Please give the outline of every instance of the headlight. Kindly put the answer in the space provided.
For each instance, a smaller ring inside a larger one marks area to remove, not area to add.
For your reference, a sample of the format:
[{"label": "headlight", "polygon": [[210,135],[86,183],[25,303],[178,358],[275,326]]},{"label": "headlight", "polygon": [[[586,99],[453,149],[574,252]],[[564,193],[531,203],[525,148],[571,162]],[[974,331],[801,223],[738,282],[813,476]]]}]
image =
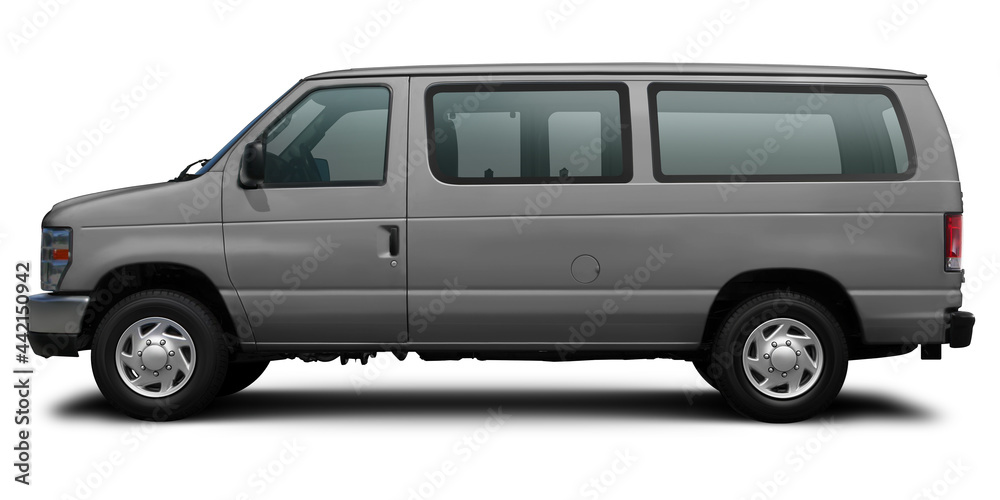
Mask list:
[{"label": "headlight", "polygon": [[57,291],[61,280],[70,263],[71,257],[71,228],[42,228],[41,258],[41,289],[49,291]]}]

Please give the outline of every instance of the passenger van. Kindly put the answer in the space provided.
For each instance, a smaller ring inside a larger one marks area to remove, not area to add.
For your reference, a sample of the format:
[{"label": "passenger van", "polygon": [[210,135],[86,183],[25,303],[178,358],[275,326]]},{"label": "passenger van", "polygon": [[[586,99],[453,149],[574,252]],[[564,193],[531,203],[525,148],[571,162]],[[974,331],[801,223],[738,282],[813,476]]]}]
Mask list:
[{"label": "passenger van", "polygon": [[907,354],[919,346],[924,359],[940,359],[943,345],[959,348],[970,345],[974,316],[961,310],[962,193],[948,131],[923,74],[844,67],[630,64],[572,64],[409,67],[337,71],[310,76],[298,82],[196,171],[166,182],[79,197],[56,204],[42,222],[41,284],[49,292],[30,297],[30,344],[42,356],[74,356],[89,348],[97,386],[114,407],[135,418],[165,420],[192,416],[214,399],[248,387],[274,359],[366,361],[380,352],[402,358],[412,351],[425,360],[572,360],[669,358],[686,361],[742,415],[768,422],[798,421],[818,414],[839,394],[850,360]]}]

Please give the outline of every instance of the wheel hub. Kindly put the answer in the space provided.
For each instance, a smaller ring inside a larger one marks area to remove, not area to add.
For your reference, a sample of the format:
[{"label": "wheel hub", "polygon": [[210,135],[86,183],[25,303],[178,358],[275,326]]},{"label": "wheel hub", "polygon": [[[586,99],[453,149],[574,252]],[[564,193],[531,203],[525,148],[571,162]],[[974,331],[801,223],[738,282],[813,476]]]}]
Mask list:
[{"label": "wheel hub", "polygon": [[772,366],[777,371],[786,372],[793,369],[795,367],[797,357],[795,351],[791,346],[783,345],[774,349],[770,354],[770,361]]},{"label": "wheel hub", "polygon": [[797,397],[810,390],[820,378],[824,363],[823,348],[818,336],[811,328],[800,321],[790,318],[776,318],[764,322],[755,328],[748,337],[744,346],[742,355],[743,369],[746,379],[756,390],[765,395],[777,399],[785,399]]},{"label": "wheel hub", "polygon": [[117,345],[116,365],[120,378],[133,391],[143,396],[153,398],[166,397],[180,390],[190,380],[196,364],[196,349],[192,338],[182,325],[171,319],[160,317],[150,317],[135,322],[122,333]]},{"label": "wheel hub", "polygon": [[157,371],[165,367],[167,363],[168,355],[166,349],[159,345],[151,345],[140,351],[139,350],[139,355],[142,359],[142,363],[146,370],[152,370]]}]

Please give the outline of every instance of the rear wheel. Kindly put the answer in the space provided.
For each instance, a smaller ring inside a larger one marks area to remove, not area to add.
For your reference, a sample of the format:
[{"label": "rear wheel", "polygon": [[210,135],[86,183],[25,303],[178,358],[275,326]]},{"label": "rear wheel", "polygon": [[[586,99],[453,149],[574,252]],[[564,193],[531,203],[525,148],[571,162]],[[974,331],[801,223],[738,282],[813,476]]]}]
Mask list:
[{"label": "rear wheel", "polygon": [[136,293],[121,300],[111,309],[98,326],[91,356],[94,377],[103,395],[115,408],[132,417],[147,420],[175,420],[197,413],[212,401],[226,377],[228,354],[222,329],[213,314],[202,304],[190,296],[167,290],[149,290]]},{"label": "rear wheel", "polygon": [[712,349],[712,365],[708,373],[716,374],[716,385],[732,408],[745,415],[765,422],[792,422],[810,418],[826,408],[840,392],[846,376],[848,357],[846,339],[834,316],[816,300],[802,294],[790,292],[773,292],[749,298],[734,309],[717,334]]},{"label": "rear wheel", "polygon": [[218,397],[230,395],[238,392],[248,387],[262,375],[270,361],[257,361],[251,362],[230,363],[225,379],[217,395]]}]

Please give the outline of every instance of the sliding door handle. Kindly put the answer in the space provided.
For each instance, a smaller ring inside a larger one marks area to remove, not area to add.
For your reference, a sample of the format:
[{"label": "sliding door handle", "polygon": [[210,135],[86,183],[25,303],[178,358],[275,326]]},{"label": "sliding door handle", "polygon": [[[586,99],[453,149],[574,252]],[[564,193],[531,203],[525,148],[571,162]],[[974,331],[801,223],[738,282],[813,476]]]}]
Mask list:
[{"label": "sliding door handle", "polygon": [[389,254],[394,257],[399,255],[399,226],[391,226],[388,228],[389,234]]}]

